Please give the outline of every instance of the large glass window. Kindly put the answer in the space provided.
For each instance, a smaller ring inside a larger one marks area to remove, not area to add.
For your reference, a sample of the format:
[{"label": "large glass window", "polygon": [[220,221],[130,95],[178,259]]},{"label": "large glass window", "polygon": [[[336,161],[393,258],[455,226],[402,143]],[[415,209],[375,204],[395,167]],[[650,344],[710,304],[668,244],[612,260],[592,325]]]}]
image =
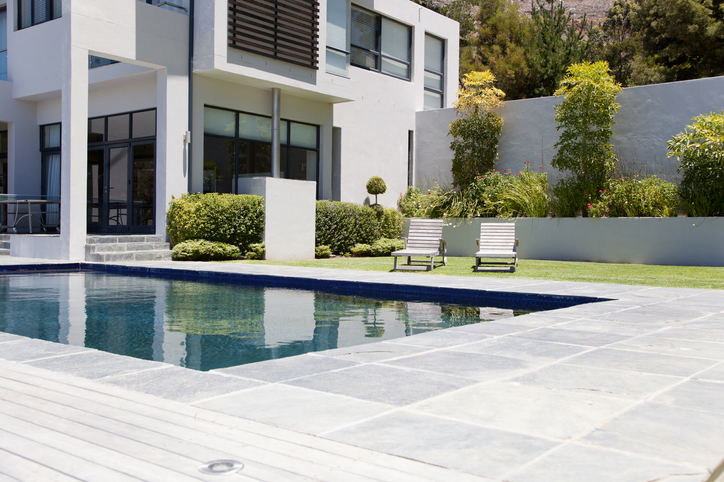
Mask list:
[{"label": "large glass window", "polygon": [[62,0],[18,0],[18,25],[20,29],[25,28],[61,17],[62,11]]},{"label": "large glass window", "polygon": [[409,80],[411,73],[411,28],[405,25],[365,9],[353,6],[351,12],[351,64],[355,66],[384,73],[396,77]]},{"label": "large glass window", "polygon": [[348,4],[347,0],[328,0],[327,5],[327,39],[326,62],[326,72],[343,76],[348,76],[349,53],[348,46],[349,19]]},{"label": "large glass window", "polygon": [[4,6],[0,8],[0,80],[7,80],[7,12]]},{"label": "large glass window", "polygon": [[[262,116],[206,106],[204,110],[205,139],[204,137],[203,184],[204,192],[238,193],[238,180],[245,177],[270,176],[272,171],[271,148],[272,127],[271,118]],[[318,181],[319,143],[319,126],[283,120],[280,123],[280,158],[281,178]]]},{"label": "large glass window", "polygon": [[[61,124],[58,123],[41,126],[41,157],[42,161],[41,186],[41,194],[48,200],[59,201],[61,193],[60,191],[61,177]],[[46,224],[53,225],[59,223],[59,205],[48,205],[46,208]]]},{"label": "large glass window", "polygon": [[424,83],[425,95],[424,104],[425,110],[438,109],[444,107],[444,51],[445,43],[442,39],[426,34],[425,37],[425,74]]}]

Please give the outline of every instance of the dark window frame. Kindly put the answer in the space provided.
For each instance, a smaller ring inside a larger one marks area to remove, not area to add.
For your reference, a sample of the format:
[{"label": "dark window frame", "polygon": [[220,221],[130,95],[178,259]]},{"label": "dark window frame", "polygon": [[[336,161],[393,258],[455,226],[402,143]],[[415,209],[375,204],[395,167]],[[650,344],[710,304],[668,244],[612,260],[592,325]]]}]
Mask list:
[{"label": "dark window frame", "polygon": [[[280,134],[280,151],[286,147],[287,152],[286,159],[280,159],[280,163],[284,161],[285,167],[284,172],[288,174],[289,170],[290,156],[292,148],[303,149],[316,152],[316,172],[317,194],[319,197],[320,187],[320,175],[321,151],[320,144],[321,126],[310,123],[287,119],[279,119],[287,123],[287,127],[286,132]],[[234,143],[234,165],[232,189],[233,193],[237,195],[237,183],[236,181],[239,177],[239,142],[251,142],[271,146],[271,142],[262,141],[240,137],[239,132],[239,115],[241,114],[271,119],[271,116],[268,116],[246,111],[241,111],[233,109],[211,105],[204,105],[205,108],[220,110],[234,113],[234,120],[235,124],[234,133],[234,137],[204,132],[204,137],[210,137],[218,139],[232,140]],[[291,144],[291,127],[292,123],[316,127],[316,148],[312,149],[307,147]]]},{"label": "dark window frame", "polygon": [[444,108],[445,102],[445,76],[447,40],[437,36],[426,32],[424,37],[430,37],[441,42],[442,44],[442,56],[441,61],[442,67],[442,71],[440,72],[430,69],[425,64],[424,72],[440,76],[441,80],[441,90],[434,89],[425,85],[425,80],[423,77],[423,82],[424,90],[432,93],[440,94],[441,98],[441,104],[440,108]]},{"label": "dark window frame", "polygon": [[[398,79],[411,81],[412,75],[412,50],[413,28],[409,25],[403,23],[396,20],[360,6],[353,4],[351,8],[350,33],[350,50],[352,53],[350,56],[350,65],[367,70],[381,73]],[[408,34],[408,43],[407,48],[409,61],[390,56],[382,53],[382,18],[407,28]],[[355,28],[354,15],[355,9],[368,15],[376,17],[375,38],[376,49],[369,49],[363,46],[354,44],[354,32]],[[387,59],[407,65],[408,69],[408,76],[406,77],[397,75],[382,69],[382,59]],[[355,49],[368,53],[375,57],[375,67],[373,68],[355,63],[353,54]]]},{"label": "dark window frame", "polygon": [[[0,36],[1,35],[5,36],[5,49],[0,51],[0,55],[4,54],[5,58],[5,67],[7,71],[7,29],[8,31],[7,13],[7,8],[5,4],[0,7],[0,14],[5,13],[5,20],[6,28],[4,32],[0,32]],[[7,72],[0,76],[0,80],[7,80]]]},{"label": "dark window frame", "polygon": [[[58,122],[45,124],[40,125],[39,134],[40,138],[39,141],[41,157],[41,195],[47,195],[48,182],[47,175],[47,160],[50,155],[61,155],[62,139],[62,123]],[[60,127],[60,145],[48,147],[45,144],[45,127],[57,126],[56,125]],[[62,161],[61,163],[61,170],[62,168]]]},{"label": "dark window frame", "polygon": [[[90,125],[92,120],[104,119],[104,124],[103,141],[91,141],[89,138],[87,142],[89,147],[117,143],[122,143],[139,141],[156,140],[157,136],[157,128],[158,116],[156,108],[144,109],[117,113],[100,116],[90,117],[88,119],[88,133],[90,136]],[[134,114],[149,112],[154,112],[154,135],[138,137],[133,137],[133,124]],[[129,118],[129,128],[128,126],[129,138],[121,139],[108,140],[108,119],[111,117],[116,117],[128,114]]]},{"label": "dark window frame", "polygon": [[[56,17],[54,15],[56,4],[62,11],[62,0],[31,0],[30,9],[30,18],[28,23],[22,14],[23,11],[22,4],[24,0],[17,0],[17,29],[19,30],[41,24],[61,17],[62,13]],[[38,3],[44,3],[46,13],[45,18],[37,21],[36,20],[35,10]]]}]

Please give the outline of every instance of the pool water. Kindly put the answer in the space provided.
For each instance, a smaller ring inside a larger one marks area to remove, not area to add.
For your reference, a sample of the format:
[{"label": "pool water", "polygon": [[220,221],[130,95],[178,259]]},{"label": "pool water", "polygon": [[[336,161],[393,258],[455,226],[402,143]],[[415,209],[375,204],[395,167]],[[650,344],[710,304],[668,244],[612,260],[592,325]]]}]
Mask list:
[{"label": "pool water", "polygon": [[411,301],[379,300],[304,290],[121,275],[93,271],[0,275],[0,331],[50,341],[86,347],[142,359],[160,361],[198,370],[207,370],[402,337],[433,330],[513,316],[513,310]]}]

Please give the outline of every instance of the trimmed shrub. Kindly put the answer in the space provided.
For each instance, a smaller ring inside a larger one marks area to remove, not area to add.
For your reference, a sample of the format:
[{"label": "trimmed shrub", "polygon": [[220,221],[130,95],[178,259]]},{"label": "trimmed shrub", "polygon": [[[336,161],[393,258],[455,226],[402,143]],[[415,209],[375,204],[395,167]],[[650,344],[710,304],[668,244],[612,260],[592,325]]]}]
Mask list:
[{"label": "trimmed shrub", "polygon": [[391,208],[384,208],[383,212],[378,212],[378,220],[380,224],[379,233],[380,238],[398,238],[401,236],[403,228],[403,220],[402,213],[395,209]]},{"label": "trimmed shrub", "polygon": [[247,251],[245,255],[245,259],[250,260],[260,260],[264,259],[266,251],[264,243],[257,243],[249,245],[249,251]]},{"label": "trimmed shrub", "polygon": [[650,176],[643,178],[635,177],[631,178],[613,179],[608,182],[606,189],[600,191],[598,200],[588,206],[588,216],[593,217],[667,217],[676,216],[679,204],[676,185],[666,182],[655,176]]},{"label": "trimmed shrub", "polygon": [[680,193],[683,207],[690,216],[724,216],[724,110],[720,113],[710,113],[694,117],[686,127],[685,131],[674,136],[667,144],[669,150],[668,157],[676,157],[680,163],[679,171],[684,171],[683,178],[680,185]]},{"label": "trimmed shrub", "polygon": [[381,238],[373,243],[372,245],[359,243],[350,249],[352,256],[359,257],[374,257],[389,256],[394,251],[400,250],[404,249],[404,241],[401,239],[393,239]]},{"label": "trimmed shrub", "polygon": [[242,253],[248,251],[250,245],[262,241],[265,215],[263,198],[259,196],[211,193],[203,194],[184,194],[180,199],[172,199],[167,214],[167,230],[172,246],[187,240],[202,239],[236,245]]},{"label": "trimmed shrub", "polygon": [[240,254],[239,248],[233,245],[220,242],[209,241],[202,239],[196,239],[194,240],[187,240],[175,245],[172,252],[172,259],[176,261],[203,261],[230,260],[238,258]]},{"label": "trimmed shrub", "polygon": [[368,194],[375,196],[375,204],[377,204],[377,195],[385,193],[387,188],[386,184],[382,178],[378,176],[372,176],[367,182],[366,187]]},{"label": "trimmed shrub", "polygon": [[316,208],[316,246],[328,245],[334,254],[347,253],[357,243],[370,244],[379,238],[379,224],[376,211],[369,207],[347,202],[317,201]]},{"label": "trimmed shrub", "polygon": [[332,252],[329,246],[323,245],[315,247],[315,258],[323,259],[324,258],[329,258],[332,254]]}]

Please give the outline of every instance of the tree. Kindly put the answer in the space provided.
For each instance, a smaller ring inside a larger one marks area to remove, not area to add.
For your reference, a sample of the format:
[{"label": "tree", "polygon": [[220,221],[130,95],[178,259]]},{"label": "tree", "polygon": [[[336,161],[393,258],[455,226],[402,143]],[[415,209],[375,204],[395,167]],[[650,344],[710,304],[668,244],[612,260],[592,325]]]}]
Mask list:
[{"label": "tree", "polygon": [[590,46],[585,31],[587,24],[585,15],[578,26],[572,18],[572,13],[566,11],[562,1],[556,4],[554,0],[536,0],[532,13],[532,30],[524,45],[529,59],[529,83],[533,89],[527,97],[533,97],[553,95],[560,81],[564,76],[569,66],[587,59],[590,52]]},{"label": "tree", "polygon": [[378,194],[384,194],[387,188],[386,184],[382,178],[378,176],[373,176],[366,182],[366,187],[368,194],[375,196],[375,205],[378,205],[377,198]]},{"label": "tree", "polygon": [[556,106],[556,127],[561,133],[558,141],[555,146],[558,150],[551,162],[551,166],[574,173],[578,185],[587,185],[591,188],[600,189],[608,175],[613,171],[616,159],[611,142],[613,118],[620,106],[615,100],[622,87],[610,75],[608,65],[604,62],[574,64],[569,67],[566,76],[555,93],[555,97],[563,97],[563,101]]},{"label": "tree", "polygon": [[453,187],[464,187],[472,182],[477,174],[493,168],[498,154],[497,146],[503,123],[502,117],[493,111],[503,105],[502,98],[506,95],[494,86],[495,78],[491,71],[467,73],[463,78],[463,87],[458,93],[458,98],[454,105],[455,110],[460,117],[450,124],[448,135],[453,137],[450,147],[454,154],[452,165]]},{"label": "tree", "polygon": [[676,157],[680,163],[679,171],[685,171],[680,186],[680,194],[684,202],[684,207],[691,216],[724,216],[724,146],[724,110],[720,113],[711,113],[694,117],[686,127],[685,131],[674,136],[667,144],[669,150],[668,157]]}]

